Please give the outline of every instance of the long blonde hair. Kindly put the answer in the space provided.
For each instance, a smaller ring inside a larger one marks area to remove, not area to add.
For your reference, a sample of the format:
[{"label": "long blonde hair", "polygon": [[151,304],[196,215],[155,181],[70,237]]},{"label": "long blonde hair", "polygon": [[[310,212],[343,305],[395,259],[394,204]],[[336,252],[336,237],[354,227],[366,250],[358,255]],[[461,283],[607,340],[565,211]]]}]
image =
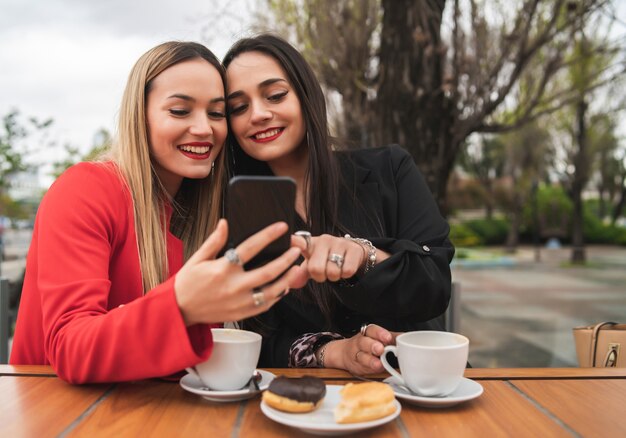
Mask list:
[{"label": "long blonde hair", "polygon": [[146,115],[146,103],[152,80],[167,68],[184,61],[200,58],[204,59],[217,69],[224,83],[224,71],[219,61],[206,47],[198,43],[173,41],[158,45],[142,55],[131,70],[123,96],[120,108],[117,140],[112,146],[110,157],[116,163],[132,197],[134,209],[134,222],[143,281],[144,293],[163,282],[168,274],[168,262],[166,242],[167,223],[164,206],[170,202],[180,216],[178,236],[183,241],[185,249],[185,260],[198,249],[201,244],[215,228],[222,211],[222,194],[225,176],[223,152],[217,157],[212,170],[206,178],[195,180],[184,180],[175,201],[169,198],[155,172],[150,156]]}]

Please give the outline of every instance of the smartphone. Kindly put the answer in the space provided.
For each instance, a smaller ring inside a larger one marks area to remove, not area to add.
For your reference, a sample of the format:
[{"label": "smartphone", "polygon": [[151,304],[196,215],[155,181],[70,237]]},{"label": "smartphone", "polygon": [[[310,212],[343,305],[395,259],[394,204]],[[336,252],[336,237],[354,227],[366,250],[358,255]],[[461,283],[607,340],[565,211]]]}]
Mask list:
[{"label": "smartphone", "polygon": [[294,233],[294,229],[296,183],[292,178],[271,176],[235,176],[229,182],[226,201],[226,217],[229,227],[229,233],[228,248],[233,248],[252,235],[269,225],[281,221],[286,222],[289,227],[289,231],[268,245],[256,256],[245,264],[244,269],[249,270],[258,267],[276,258],[289,249],[290,245],[290,235]]}]

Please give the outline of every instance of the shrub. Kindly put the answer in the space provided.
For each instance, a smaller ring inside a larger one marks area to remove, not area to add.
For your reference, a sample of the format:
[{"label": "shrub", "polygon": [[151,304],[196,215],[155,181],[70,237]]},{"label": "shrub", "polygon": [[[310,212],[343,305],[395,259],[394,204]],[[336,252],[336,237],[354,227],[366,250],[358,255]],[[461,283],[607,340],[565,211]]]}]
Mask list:
[{"label": "shrub", "polygon": [[587,208],[584,210],[584,221],[583,228],[585,243],[594,244],[611,244],[626,245],[626,228],[605,224]]},{"label": "shrub", "polygon": [[482,240],[477,234],[464,224],[451,224],[451,228],[449,237],[451,241],[455,247],[466,247],[477,246],[482,244]]},{"label": "shrub", "polygon": [[[573,207],[572,203],[561,186],[541,186],[537,193],[537,211],[540,235],[544,238],[556,237],[568,239],[571,233],[571,218]],[[526,229],[532,235],[535,231],[532,200],[530,198],[524,208],[523,215],[523,221]]]},{"label": "shrub", "polygon": [[507,220],[503,219],[495,219],[476,219],[465,222],[464,225],[476,234],[481,240],[483,244],[490,245],[500,245],[505,243],[509,230],[509,224]]}]

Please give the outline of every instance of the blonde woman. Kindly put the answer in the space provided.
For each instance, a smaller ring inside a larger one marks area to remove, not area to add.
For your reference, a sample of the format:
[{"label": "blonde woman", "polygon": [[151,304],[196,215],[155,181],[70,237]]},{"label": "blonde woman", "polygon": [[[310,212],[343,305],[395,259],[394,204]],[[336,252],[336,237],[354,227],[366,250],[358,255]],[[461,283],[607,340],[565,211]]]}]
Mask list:
[{"label": "blonde woman", "polygon": [[293,248],[263,267],[246,273],[240,266],[288,229],[285,223],[277,223],[257,233],[221,258],[216,256],[227,240],[227,223],[220,218],[224,173],[222,148],[227,134],[223,69],[213,54],[201,44],[169,41],[150,50],[141,57],[131,71],[121,103],[118,138],[108,158],[99,162],[81,163],[70,168],[54,183],[40,204],[27,261],[26,275],[11,357],[11,364],[51,364],[60,377],[72,383],[121,381],[166,376],[209,358],[213,346],[209,328],[222,322],[250,317],[268,310],[284,294],[297,275],[294,268],[280,276],[298,258],[300,250]]}]

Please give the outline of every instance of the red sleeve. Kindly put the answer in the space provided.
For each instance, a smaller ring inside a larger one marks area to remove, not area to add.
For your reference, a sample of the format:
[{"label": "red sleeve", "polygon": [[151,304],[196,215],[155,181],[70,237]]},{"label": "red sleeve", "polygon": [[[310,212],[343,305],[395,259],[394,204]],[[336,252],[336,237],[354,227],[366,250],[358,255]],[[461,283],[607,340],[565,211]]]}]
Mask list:
[{"label": "red sleeve", "polygon": [[[136,248],[133,252],[123,242],[135,237],[127,197],[115,173],[92,164],[73,168],[53,185],[40,208],[40,228],[38,236],[38,287],[41,299],[46,356],[60,377],[73,383],[123,381],[168,375],[208,358],[212,345],[209,328],[203,325],[186,328],[175,299],[173,277],[142,296],[138,269],[128,271],[125,278],[118,273],[113,279],[110,274],[112,260],[137,264]],[[128,303],[111,309],[108,305],[114,290],[117,300]]]}]

